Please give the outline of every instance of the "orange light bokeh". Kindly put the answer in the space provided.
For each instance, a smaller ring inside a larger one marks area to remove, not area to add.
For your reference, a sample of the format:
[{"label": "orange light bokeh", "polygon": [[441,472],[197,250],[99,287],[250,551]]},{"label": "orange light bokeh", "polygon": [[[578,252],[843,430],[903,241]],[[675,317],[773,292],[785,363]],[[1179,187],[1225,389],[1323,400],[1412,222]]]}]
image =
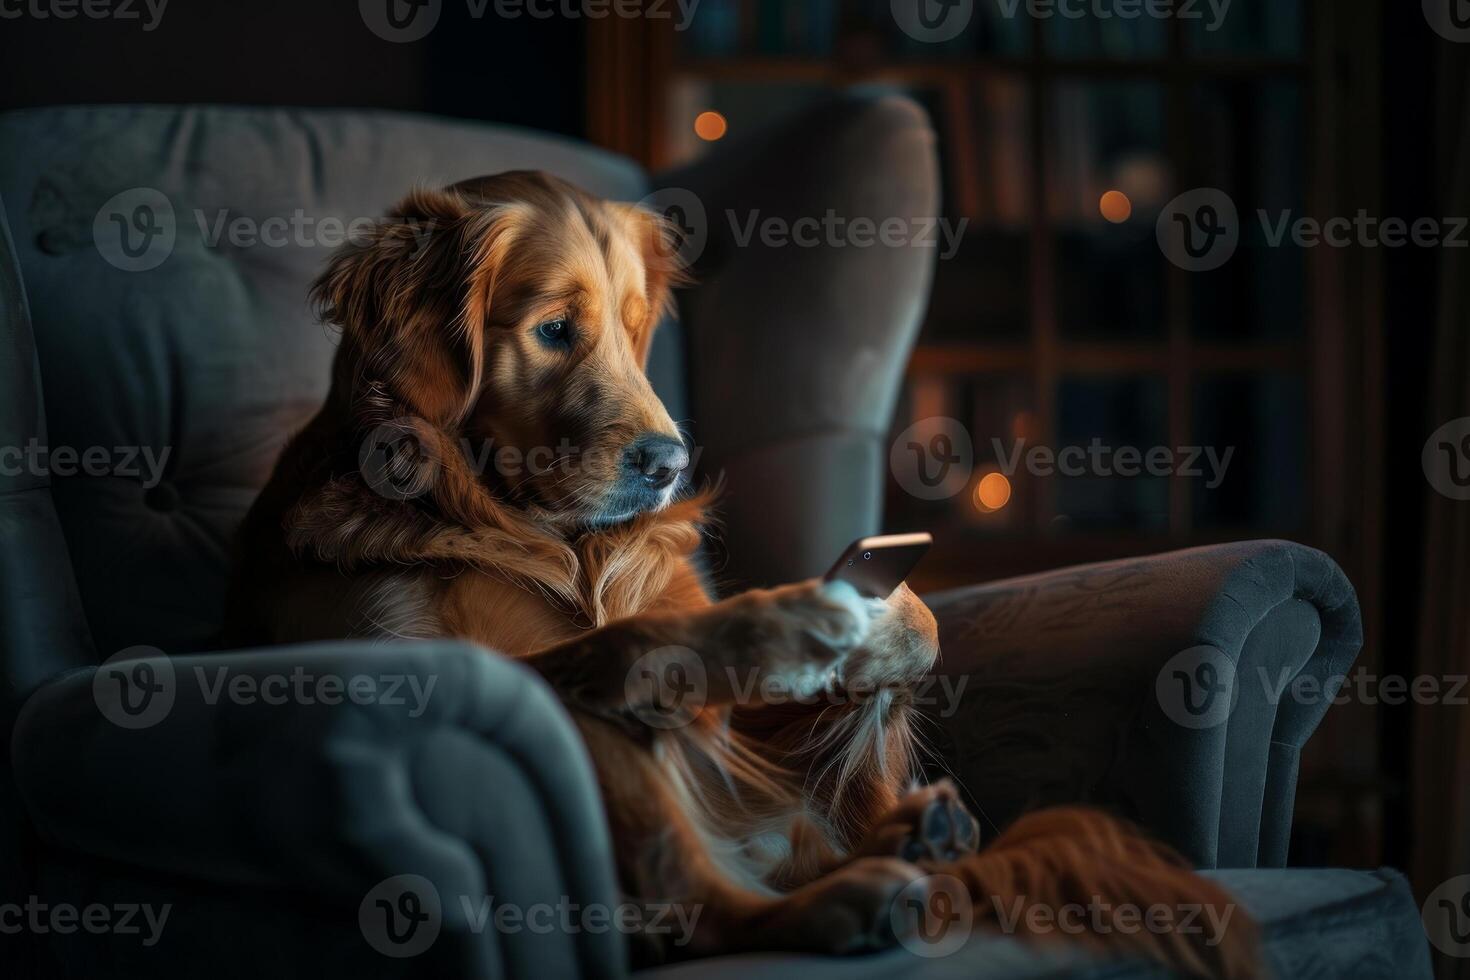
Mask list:
[{"label": "orange light bokeh", "polygon": [[998,511],[1007,505],[1012,495],[1012,487],[1006,476],[998,472],[992,472],[983,476],[977,485],[974,494],[977,508],[986,513]]},{"label": "orange light bokeh", "polygon": [[728,127],[726,118],[718,112],[711,110],[707,110],[699,114],[694,121],[694,130],[697,136],[706,141],[717,141],[726,134]]},{"label": "orange light bokeh", "polygon": [[1110,190],[1103,194],[1099,202],[1100,212],[1107,221],[1117,224],[1127,221],[1132,213],[1132,203],[1128,196],[1119,190]]}]

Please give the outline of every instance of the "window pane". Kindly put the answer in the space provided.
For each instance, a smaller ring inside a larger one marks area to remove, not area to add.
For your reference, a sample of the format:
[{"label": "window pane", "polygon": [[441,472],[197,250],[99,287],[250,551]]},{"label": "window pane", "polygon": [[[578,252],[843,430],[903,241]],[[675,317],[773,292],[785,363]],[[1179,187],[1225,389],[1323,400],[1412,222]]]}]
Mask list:
[{"label": "window pane", "polygon": [[1144,82],[1083,83],[1067,81],[1056,86],[1048,145],[1048,207],[1057,232],[1056,298],[1060,332],[1064,338],[1083,340],[1133,340],[1161,338],[1164,332],[1165,260],[1156,243],[1153,223],[1163,203],[1171,196],[1172,170],[1165,153],[1164,94],[1161,84]]},{"label": "window pane", "polygon": [[[1168,524],[1168,477],[1150,475],[1116,476],[1116,451],[1130,446],[1144,456],[1151,448],[1166,445],[1166,385],[1160,377],[1113,378],[1065,378],[1058,387],[1056,449],[1059,469],[1055,478],[1057,523],[1069,530],[1129,530],[1164,531]],[[1062,470],[1062,452],[1068,452],[1067,473]],[[1100,448],[1092,455],[1093,439]]]},{"label": "window pane", "polygon": [[1233,0],[1221,17],[1207,0],[1200,0],[1196,6],[1197,16],[1183,19],[1186,41],[1189,51],[1211,55],[1247,55],[1281,57],[1300,56],[1303,50],[1303,21],[1301,0]]},{"label": "window pane", "polygon": [[1285,340],[1300,336],[1305,315],[1305,256],[1288,234],[1272,244],[1281,221],[1303,217],[1304,184],[1303,137],[1304,124],[1299,83],[1292,81],[1249,81],[1227,80],[1198,85],[1192,94],[1192,184],[1223,190],[1233,200],[1241,223],[1239,249],[1219,269],[1190,274],[1191,314],[1196,336],[1209,341]]},{"label": "window pane", "polygon": [[1302,379],[1289,375],[1220,374],[1202,376],[1194,387],[1193,424],[1197,446],[1215,452],[1215,463],[1203,454],[1199,464],[1204,473],[1191,485],[1195,525],[1202,528],[1245,528],[1275,531],[1295,529],[1302,524],[1304,487],[1306,476],[1306,401]]}]

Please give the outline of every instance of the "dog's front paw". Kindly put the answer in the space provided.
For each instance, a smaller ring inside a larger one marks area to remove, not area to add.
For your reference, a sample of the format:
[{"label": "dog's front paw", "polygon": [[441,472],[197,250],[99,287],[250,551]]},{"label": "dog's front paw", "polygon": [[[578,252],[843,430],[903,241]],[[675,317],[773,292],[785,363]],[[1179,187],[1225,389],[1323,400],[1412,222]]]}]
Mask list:
[{"label": "dog's front paw", "polygon": [[773,591],[774,600],[773,613],[787,621],[785,625],[794,635],[805,638],[808,653],[815,658],[829,657],[839,658],[861,645],[867,637],[875,610],[850,584],[844,582],[811,580]]},{"label": "dog's front paw", "polygon": [[741,667],[758,672],[762,684],[788,694],[811,695],[834,686],[847,656],[866,641],[873,617],[869,606],[850,584],[812,580],[768,590],[751,591],[733,600],[722,638],[731,659]]}]

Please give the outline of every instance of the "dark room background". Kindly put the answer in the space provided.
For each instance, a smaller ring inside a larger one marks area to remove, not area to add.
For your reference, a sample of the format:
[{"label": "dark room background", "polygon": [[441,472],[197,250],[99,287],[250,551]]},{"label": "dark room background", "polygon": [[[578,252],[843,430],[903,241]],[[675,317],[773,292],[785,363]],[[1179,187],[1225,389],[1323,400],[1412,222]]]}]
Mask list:
[{"label": "dark room background", "polygon": [[[1419,465],[1423,440],[1447,415],[1434,407],[1435,324],[1445,313],[1441,256],[1416,249],[1272,249],[1249,239],[1229,268],[1194,276],[1165,262],[1154,240],[1154,219],[1168,200],[1189,187],[1218,186],[1242,203],[1308,214],[1450,214],[1454,121],[1445,120],[1463,94],[1465,52],[1429,32],[1413,0],[1238,0],[1225,30],[1205,32],[1175,20],[1128,24],[988,18],[981,3],[969,31],[943,45],[919,46],[893,29],[887,1],[703,0],[687,31],[649,20],[476,16],[465,0],[444,0],[438,27],[418,43],[387,43],[367,28],[354,2],[169,3],[156,30],[123,20],[0,20],[0,109],[97,101],[379,107],[506,123],[592,140],[658,169],[698,155],[716,130],[751,130],[842,85],[880,83],[912,92],[930,111],[940,135],[947,217],[969,219],[959,252],[939,265],[933,300],[893,431],[930,416],[954,416],[984,434],[972,487],[938,503],[891,492],[886,520],[891,529],[931,528],[942,542],[923,572],[930,588],[1220,540],[1285,536],[1328,550],[1360,590],[1368,639],[1359,664],[1378,674],[1416,674],[1428,660],[1421,618],[1436,596],[1451,604],[1454,582],[1425,574],[1431,505]],[[1304,753],[1293,862],[1424,867],[1452,859],[1454,847],[1426,858],[1426,834],[1464,833],[1464,824],[1431,811],[1446,770],[1415,762],[1445,748],[1411,705],[1348,703],[1333,710]],[[992,480],[991,433],[1005,446],[1030,442],[1236,446],[1230,481],[1215,489],[1179,477]]]}]

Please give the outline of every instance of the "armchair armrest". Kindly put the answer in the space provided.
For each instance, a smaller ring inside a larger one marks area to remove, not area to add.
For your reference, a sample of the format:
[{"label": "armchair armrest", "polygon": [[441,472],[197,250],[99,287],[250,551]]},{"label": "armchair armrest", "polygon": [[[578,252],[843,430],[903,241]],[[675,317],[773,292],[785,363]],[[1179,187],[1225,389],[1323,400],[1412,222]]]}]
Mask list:
[{"label": "armchair armrest", "polygon": [[[935,697],[928,711],[940,727],[941,755],[990,820],[1001,825],[1028,807],[1066,802],[1092,802],[1115,807],[1182,851],[1201,867],[1282,866],[1286,858],[1300,749],[1322,718],[1362,643],[1356,594],[1336,563],[1319,551],[1284,541],[1260,541],[1201,548],[1144,558],[1085,566],[926,597],[941,627],[940,690],[960,691],[958,709]],[[1315,681],[1314,697],[1295,697],[1291,683],[1303,674]]]},{"label": "armchair armrest", "polygon": [[[618,902],[610,842],[589,759],[565,711],[538,678],[508,660],[464,643],[415,641],[400,644],[334,643],[233,653],[106,663],[55,679],[29,699],[17,724],[12,753],[17,784],[38,836],[51,847],[171,879],[298,895],[339,933],[317,944],[379,976],[401,967],[425,975],[618,975],[625,969],[623,938],[616,930],[500,930],[477,918],[490,895],[496,907]],[[430,949],[403,961],[382,955],[358,918],[371,889],[397,875],[419,875],[436,897],[443,921]],[[177,899],[165,943],[207,956],[217,917]],[[276,942],[265,928],[261,956]]]}]

